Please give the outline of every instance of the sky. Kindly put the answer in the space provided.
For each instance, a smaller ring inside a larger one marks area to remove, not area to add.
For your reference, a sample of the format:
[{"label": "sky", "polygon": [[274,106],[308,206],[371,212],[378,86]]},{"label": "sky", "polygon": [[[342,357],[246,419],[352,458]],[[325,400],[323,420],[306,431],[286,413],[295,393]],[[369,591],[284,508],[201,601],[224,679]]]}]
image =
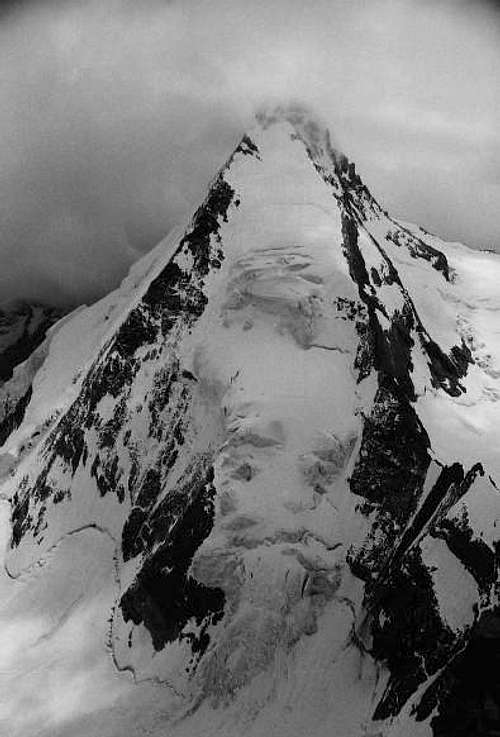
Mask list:
[{"label": "sky", "polygon": [[348,155],[379,202],[394,215],[417,223],[449,240],[459,240],[477,248],[500,249],[500,3],[471,0],[256,0],[140,0],[19,0],[0,4],[0,299],[33,298],[67,307],[94,300],[117,285],[131,264],[198,205],[211,178],[235,146],[260,104],[296,100],[312,107],[328,122],[338,147]]}]

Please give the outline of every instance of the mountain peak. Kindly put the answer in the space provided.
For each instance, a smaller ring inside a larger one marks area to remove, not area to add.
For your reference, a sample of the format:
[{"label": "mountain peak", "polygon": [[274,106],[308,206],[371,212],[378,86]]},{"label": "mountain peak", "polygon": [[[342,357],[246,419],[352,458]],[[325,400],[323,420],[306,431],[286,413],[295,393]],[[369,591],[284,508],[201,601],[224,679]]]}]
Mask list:
[{"label": "mountain peak", "polygon": [[[500,473],[497,432],[500,421],[500,347],[494,316],[500,309],[498,259],[447,244],[417,228],[390,217],[376,204],[348,161],[332,147],[327,126],[305,106],[294,104],[259,111],[255,128],[244,136],[183,232],[175,231],[138,263],[116,293],[58,323],[44,342],[0,389],[0,495],[10,501],[11,519],[0,517],[7,538],[0,574],[0,616],[10,642],[0,666],[12,705],[6,732],[27,737],[141,734],[201,737],[303,737],[415,734],[456,735],[456,711],[467,693],[467,734],[483,734],[482,704],[500,701],[485,675],[498,666]],[[82,676],[82,661],[97,665]]]},{"label": "mountain peak", "polygon": [[300,137],[315,156],[327,155],[336,163],[343,155],[332,146],[330,132],[327,124],[316,111],[304,104],[293,101],[286,104],[264,106],[257,111],[256,118],[260,126],[264,129],[276,124],[286,122],[292,126],[296,134]]}]

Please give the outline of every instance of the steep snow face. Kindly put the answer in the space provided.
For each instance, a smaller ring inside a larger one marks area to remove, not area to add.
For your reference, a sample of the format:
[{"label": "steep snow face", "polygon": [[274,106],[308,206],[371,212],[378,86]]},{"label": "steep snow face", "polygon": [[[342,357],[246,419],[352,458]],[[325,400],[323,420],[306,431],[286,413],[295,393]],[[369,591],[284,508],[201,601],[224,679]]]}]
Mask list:
[{"label": "steep snow face", "polygon": [[[332,148],[328,133],[298,107],[263,113],[214,180],[207,197],[184,232],[174,232],[135,267],[119,289],[101,302],[65,318],[2,388],[17,422],[7,427],[0,455],[3,497],[11,504],[11,530],[2,516],[7,545],[0,611],[2,633],[0,718],[11,735],[161,735],[312,735],[453,735],[461,728],[457,710],[470,668],[498,637],[498,458],[494,451],[500,377],[494,324],[496,257],[445,244],[415,227],[391,219],[373,199],[346,158]],[[488,699],[491,731],[500,719],[494,688],[470,688],[468,735],[477,730]],[[484,285],[470,281],[484,270]]]}]

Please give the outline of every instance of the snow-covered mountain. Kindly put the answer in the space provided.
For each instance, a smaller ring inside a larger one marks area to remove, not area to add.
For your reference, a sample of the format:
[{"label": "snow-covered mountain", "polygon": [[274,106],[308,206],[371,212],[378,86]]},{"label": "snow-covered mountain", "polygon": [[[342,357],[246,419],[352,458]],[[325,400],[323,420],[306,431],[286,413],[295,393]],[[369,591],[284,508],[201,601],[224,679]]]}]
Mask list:
[{"label": "snow-covered mountain", "polygon": [[0,389],[0,402],[9,401],[11,419],[0,454],[5,570],[0,582],[0,723],[8,735],[227,737],[450,737],[500,734],[500,693],[493,674],[500,659],[498,568],[500,377],[500,257],[444,242],[417,227],[390,217],[375,201],[346,157],[333,149],[327,131],[299,106],[262,113],[214,180],[206,198],[186,228],[173,233],[135,266],[119,289],[90,308],[82,308],[53,326],[45,341]]}]

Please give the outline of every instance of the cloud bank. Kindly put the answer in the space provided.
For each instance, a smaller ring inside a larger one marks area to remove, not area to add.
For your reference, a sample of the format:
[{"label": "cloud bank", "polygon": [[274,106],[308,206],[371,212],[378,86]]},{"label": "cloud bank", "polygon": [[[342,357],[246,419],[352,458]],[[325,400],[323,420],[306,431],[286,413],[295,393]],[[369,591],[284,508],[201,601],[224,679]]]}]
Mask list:
[{"label": "cloud bank", "polygon": [[286,0],[244,2],[240,0],[191,0],[169,3],[158,0],[88,0],[84,2],[22,2],[6,4],[0,20],[0,290],[1,298],[28,297],[68,305],[93,300],[117,284],[133,260],[151,247],[197,203],[214,171],[222,164],[260,103],[294,98],[313,106],[329,123],[341,148],[350,156],[375,195],[394,214],[415,221],[449,239],[462,240],[475,247],[500,247],[497,205],[500,195],[500,26],[497,2],[402,0],[316,0],[310,3]]}]

